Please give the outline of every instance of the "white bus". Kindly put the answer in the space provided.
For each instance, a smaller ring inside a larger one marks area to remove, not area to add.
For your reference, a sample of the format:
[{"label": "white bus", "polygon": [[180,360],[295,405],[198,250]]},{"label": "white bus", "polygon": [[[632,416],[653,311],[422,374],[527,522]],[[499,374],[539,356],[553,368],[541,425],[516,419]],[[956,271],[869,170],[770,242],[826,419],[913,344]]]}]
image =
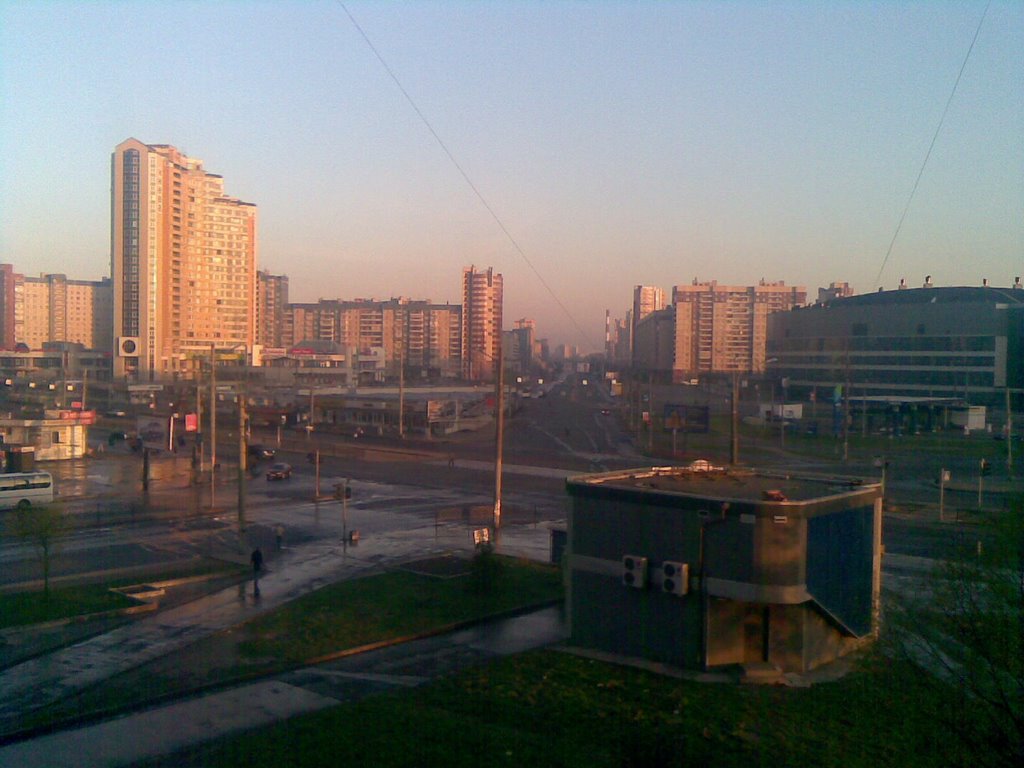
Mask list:
[{"label": "white bus", "polygon": [[52,477],[49,472],[33,471],[34,472],[0,474],[0,509],[24,508],[33,505],[45,505],[53,502],[54,494]]}]

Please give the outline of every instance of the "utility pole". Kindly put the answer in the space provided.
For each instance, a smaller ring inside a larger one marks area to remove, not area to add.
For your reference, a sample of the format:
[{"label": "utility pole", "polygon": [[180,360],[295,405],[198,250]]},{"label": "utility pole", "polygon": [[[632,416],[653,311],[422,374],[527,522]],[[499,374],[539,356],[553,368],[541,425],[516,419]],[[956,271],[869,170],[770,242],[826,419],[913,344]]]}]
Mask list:
[{"label": "utility pole", "polygon": [[245,517],[246,489],[247,450],[246,429],[246,415],[245,394],[244,389],[238,393],[239,437],[238,484],[238,520],[240,540],[246,531]]},{"label": "utility pole", "polygon": [[[1007,383],[1007,475],[1012,478],[1014,474],[1014,414],[1012,401],[1010,398],[1010,385]],[[83,403],[81,408],[85,408],[85,403]]]},{"label": "utility pole", "polygon": [[216,460],[216,427],[217,423],[216,414],[216,403],[217,399],[216,384],[216,369],[215,346],[211,341],[210,350],[211,378],[210,381],[210,427],[211,459],[211,486],[214,486],[217,461]]},{"label": "utility pole", "polygon": [[731,391],[731,438],[730,442],[731,448],[730,455],[731,463],[734,467],[739,464],[739,407],[738,403],[739,393],[739,380],[738,371],[732,371]]},{"label": "utility pole", "polygon": [[648,376],[648,452],[653,455],[654,429],[654,411],[653,388],[653,371],[649,371]]},{"label": "utility pole", "polygon": [[307,425],[307,440],[311,442],[314,422],[315,390],[312,381],[310,383],[310,392],[309,421]]},{"label": "utility pole", "polygon": [[404,439],[404,363],[405,341],[405,312],[400,312],[399,317],[399,390],[398,419],[399,437]]},{"label": "utility pole", "polygon": [[202,399],[201,392],[202,388],[201,365],[196,384],[196,414],[197,418],[196,425],[196,439],[198,455],[198,466],[200,478],[204,469],[204,448],[202,438]]},{"label": "utility pole", "polygon": [[503,456],[503,440],[504,418],[503,395],[503,344],[499,339],[499,351],[497,361],[495,414],[496,420],[495,476],[493,516],[494,537],[495,545],[497,545],[501,521],[502,468]]}]

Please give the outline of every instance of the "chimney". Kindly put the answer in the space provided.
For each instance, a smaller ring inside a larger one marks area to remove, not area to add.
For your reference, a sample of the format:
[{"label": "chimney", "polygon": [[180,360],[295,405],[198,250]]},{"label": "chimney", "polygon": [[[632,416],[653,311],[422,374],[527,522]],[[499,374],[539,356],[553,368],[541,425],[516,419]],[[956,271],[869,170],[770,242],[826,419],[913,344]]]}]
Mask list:
[{"label": "chimney", "polygon": [[898,290],[902,290],[906,289],[906,282],[905,278],[900,278]]},{"label": "chimney", "polygon": [[982,286],[984,287],[988,287],[988,280],[987,278],[983,278],[982,282]]},{"label": "chimney", "polygon": [[1022,289],[1022,279],[1020,276],[1016,276],[1012,288],[1015,289]]},{"label": "chimney", "polygon": [[929,288],[933,287],[931,275],[926,275],[926,276],[923,288]]}]

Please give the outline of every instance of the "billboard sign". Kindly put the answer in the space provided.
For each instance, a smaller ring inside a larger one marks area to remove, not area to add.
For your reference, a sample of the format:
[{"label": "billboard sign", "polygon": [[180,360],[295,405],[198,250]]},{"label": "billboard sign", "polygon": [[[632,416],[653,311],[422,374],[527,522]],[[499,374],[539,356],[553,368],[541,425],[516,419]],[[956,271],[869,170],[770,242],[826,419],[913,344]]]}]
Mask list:
[{"label": "billboard sign", "polygon": [[666,403],[663,410],[664,430],[669,432],[678,431],[693,433],[709,433],[709,406],[674,404]]},{"label": "billboard sign", "polygon": [[166,450],[169,444],[169,420],[165,417],[138,417],[137,422],[137,434],[144,447],[153,449]]}]

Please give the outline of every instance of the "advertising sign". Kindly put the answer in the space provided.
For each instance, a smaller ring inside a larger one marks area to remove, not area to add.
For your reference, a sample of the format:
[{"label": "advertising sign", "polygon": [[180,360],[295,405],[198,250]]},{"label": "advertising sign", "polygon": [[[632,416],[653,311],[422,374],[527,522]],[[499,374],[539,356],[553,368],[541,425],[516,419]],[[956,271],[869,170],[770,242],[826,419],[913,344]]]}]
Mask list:
[{"label": "advertising sign", "polygon": [[137,434],[144,447],[153,449],[166,450],[169,444],[168,419],[164,417],[138,417],[137,422]]},{"label": "advertising sign", "polygon": [[663,414],[665,431],[679,431],[691,433],[707,433],[709,429],[709,406],[674,404],[665,404]]}]

